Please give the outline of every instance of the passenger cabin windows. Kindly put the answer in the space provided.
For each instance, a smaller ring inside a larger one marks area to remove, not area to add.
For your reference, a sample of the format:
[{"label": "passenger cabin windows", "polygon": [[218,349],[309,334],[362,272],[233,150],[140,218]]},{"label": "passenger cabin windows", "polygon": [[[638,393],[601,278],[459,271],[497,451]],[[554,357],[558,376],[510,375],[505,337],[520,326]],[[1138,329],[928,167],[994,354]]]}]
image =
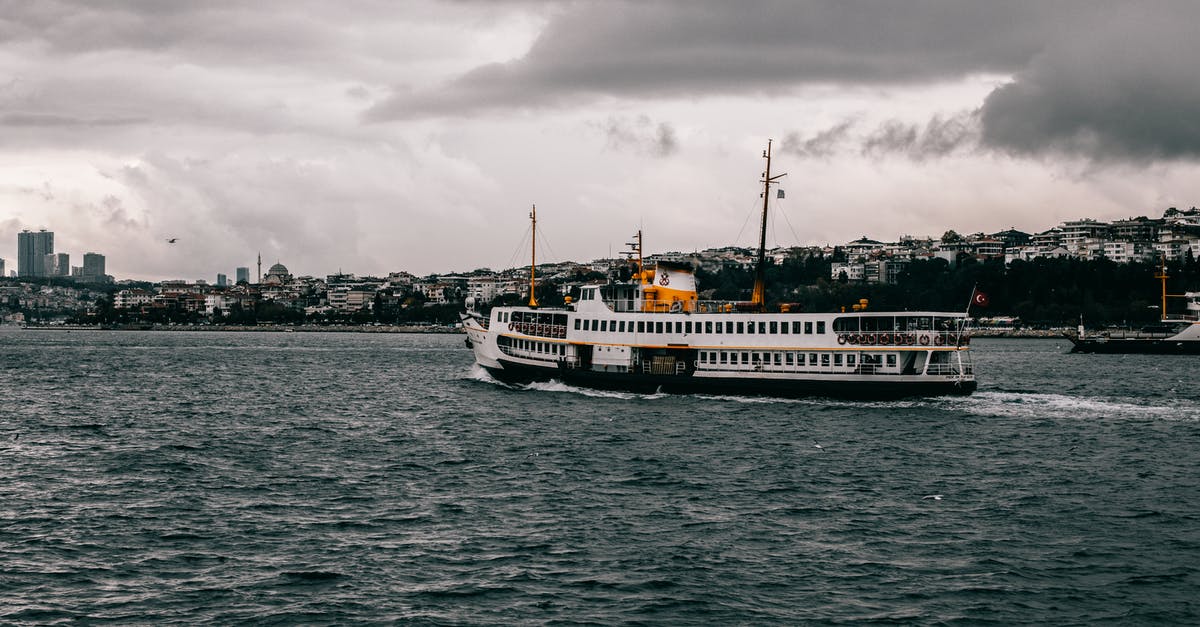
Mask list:
[{"label": "passenger cabin windows", "polygon": [[817,334],[825,334],[826,330],[826,321],[819,321],[815,324],[817,324]]},{"label": "passenger cabin windows", "polygon": [[813,334],[813,323],[807,320],[804,324],[804,334]]}]

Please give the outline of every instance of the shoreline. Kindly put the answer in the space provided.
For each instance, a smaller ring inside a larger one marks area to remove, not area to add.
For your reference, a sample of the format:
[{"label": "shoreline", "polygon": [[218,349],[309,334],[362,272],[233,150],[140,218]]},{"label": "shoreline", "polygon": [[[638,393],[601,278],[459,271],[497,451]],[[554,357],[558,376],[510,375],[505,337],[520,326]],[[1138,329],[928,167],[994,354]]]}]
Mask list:
[{"label": "shoreline", "polygon": [[27,325],[14,328],[32,331],[101,331],[210,332],[268,332],[272,333],[291,332],[386,333],[455,334],[463,333],[461,329],[452,327],[416,325],[267,325],[256,326],[236,325],[94,325]]}]

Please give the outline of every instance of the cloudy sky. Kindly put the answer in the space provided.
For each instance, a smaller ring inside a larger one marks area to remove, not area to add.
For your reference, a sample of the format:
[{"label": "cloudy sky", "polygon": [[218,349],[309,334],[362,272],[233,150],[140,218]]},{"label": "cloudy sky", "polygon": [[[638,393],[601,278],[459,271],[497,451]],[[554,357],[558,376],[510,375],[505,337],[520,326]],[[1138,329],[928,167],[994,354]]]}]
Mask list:
[{"label": "cloudy sky", "polygon": [[959,231],[1042,230],[1068,218],[1114,219],[1200,204],[1200,2],[920,0],[642,1],[209,0],[204,2],[0,0],[0,255],[15,269],[16,233],[25,228],[54,230],[59,252],[102,252],[117,278],[205,278],[253,264],[256,251],[299,274],[463,271],[516,266],[528,259],[521,245],[530,204],[538,205],[542,260],[588,260],[615,252],[641,226],[650,252],[752,243],[763,147],[772,138],[787,197],[776,202],[770,244],[803,245]]}]

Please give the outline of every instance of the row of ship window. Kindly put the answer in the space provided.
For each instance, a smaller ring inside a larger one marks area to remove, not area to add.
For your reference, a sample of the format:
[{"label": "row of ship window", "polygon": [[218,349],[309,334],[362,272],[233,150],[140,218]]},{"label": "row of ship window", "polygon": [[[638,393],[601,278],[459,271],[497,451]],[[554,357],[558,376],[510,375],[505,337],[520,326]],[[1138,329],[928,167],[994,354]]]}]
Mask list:
[{"label": "row of ship window", "polygon": [[897,363],[897,356],[893,354],[849,354],[823,352],[817,353],[771,352],[701,351],[698,355],[699,366],[744,365],[765,366],[763,365],[790,366],[855,367],[860,361],[865,367],[869,365],[894,367]]},{"label": "row of ship window", "polygon": [[529,353],[564,356],[566,352],[566,346],[562,344],[512,338],[505,336],[501,336],[497,338],[498,345],[501,349],[510,348]]},{"label": "row of ship window", "polygon": [[782,321],[733,321],[729,320],[705,321],[653,321],[640,320],[634,321],[581,319],[577,318],[574,322],[574,330],[624,333],[628,332],[662,334],[689,334],[693,333],[722,334],[826,334],[826,321]]}]

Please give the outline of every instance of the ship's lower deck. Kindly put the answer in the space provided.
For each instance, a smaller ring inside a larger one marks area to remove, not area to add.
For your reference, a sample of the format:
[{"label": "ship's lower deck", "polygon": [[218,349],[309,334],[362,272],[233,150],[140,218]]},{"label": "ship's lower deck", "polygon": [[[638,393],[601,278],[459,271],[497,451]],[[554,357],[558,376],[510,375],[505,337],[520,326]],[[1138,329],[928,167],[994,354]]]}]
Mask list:
[{"label": "ship's lower deck", "polygon": [[958,378],[922,375],[847,374],[835,375],[808,374],[724,373],[659,374],[642,372],[610,372],[571,368],[564,365],[558,367],[534,366],[501,359],[498,367],[484,367],[492,376],[507,383],[525,383],[557,379],[569,384],[588,388],[646,393],[774,396],[787,398],[820,397],[863,399],[887,399],[970,394],[977,388],[974,378]]}]

